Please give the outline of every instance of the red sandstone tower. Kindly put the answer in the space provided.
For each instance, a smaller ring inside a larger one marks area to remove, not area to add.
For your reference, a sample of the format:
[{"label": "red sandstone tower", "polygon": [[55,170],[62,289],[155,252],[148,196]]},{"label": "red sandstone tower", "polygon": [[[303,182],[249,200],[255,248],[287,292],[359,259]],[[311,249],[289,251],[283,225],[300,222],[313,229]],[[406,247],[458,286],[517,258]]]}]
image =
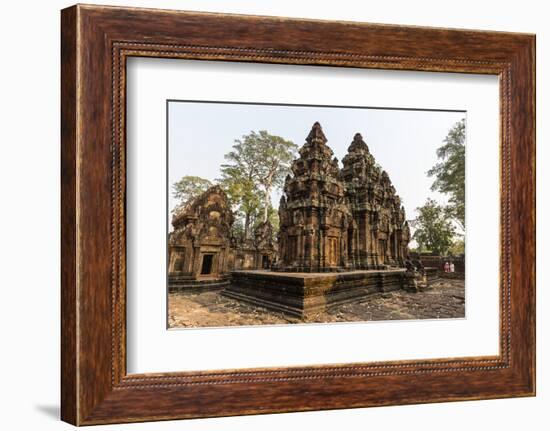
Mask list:
[{"label": "red sandstone tower", "polygon": [[356,269],[373,269],[394,266],[404,267],[404,261],[408,256],[408,244],[410,240],[410,231],[405,216],[405,211],[386,171],[380,169],[361,135],[357,133],[348,149],[348,154],[344,157],[341,177],[345,184],[346,194],[353,216],[353,231],[349,240],[350,248],[349,256]]},{"label": "red sandstone tower", "polygon": [[284,192],[279,209],[280,222],[279,243],[280,270],[299,272],[317,272],[334,271],[349,267],[348,252],[348,229],[352,220],[350,210],[346,201],[344,184],[339,178],[338,160],[334,156],[333,151],[326,145],[327,141],[320,124],[316,121],[299,152],[300,156],[292,165],[292,176],[288,176],[285,181]]},{"label": "red sandstone tower", "polygon": [[321,272],[357,269],[384,269],[390,267],[404,267],[404,261],[407,257],[410,233],[401,201],[386,172],[379,167],[360,134],[356,134],[343,161],[343,169],[339,169],[338,162],[328,144],[320,124],[316,121],[299,153],[300,157],[292,164],[292,174],[286,178],[279,209],[280,224],[279,241],[279,270],[298,272]]}]

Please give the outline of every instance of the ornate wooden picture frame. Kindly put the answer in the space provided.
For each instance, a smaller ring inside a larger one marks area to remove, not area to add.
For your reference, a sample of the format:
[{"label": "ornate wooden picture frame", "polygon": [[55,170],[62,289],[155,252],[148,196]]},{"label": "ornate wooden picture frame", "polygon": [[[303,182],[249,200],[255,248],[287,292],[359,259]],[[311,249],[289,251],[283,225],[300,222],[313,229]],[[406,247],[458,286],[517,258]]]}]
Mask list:
[{"label": "ornate wooden picture frame", "polygon": [[[62,321],[61,416],[64,421],[77,425],[329,409],[525,396],[535,395],[535,35],[340,22],[78,5],[62,11],[61,45],[62,195]],[[494,356],[237,370],[143,374],[126,373],[126,234],[125,230],[126,154],[126,60],[131,56],[300,65],[322,65],[376,69],[472,73],[498,75],[500,84],[501,217],[500,222],[500,355]]]}]

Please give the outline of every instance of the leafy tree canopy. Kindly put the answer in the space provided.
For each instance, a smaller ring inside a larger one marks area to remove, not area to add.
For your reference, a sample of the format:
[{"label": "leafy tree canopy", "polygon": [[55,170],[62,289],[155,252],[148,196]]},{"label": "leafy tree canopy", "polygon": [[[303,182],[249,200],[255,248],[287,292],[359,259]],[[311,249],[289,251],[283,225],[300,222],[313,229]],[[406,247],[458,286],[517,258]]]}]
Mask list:
[{"label": "leafy tree canopy", "polygon": [[267,221],[269,216],[270,198],[271,193],[274,189],[282,186],[286,176],[290,171],[291,163],[295,156],[297,146],[291,141],[286,140],[279,136],[271,135],[266,131],[262,130],[257,133],[253,132],[243,137],[247,145],[251,145],[255,149],[258,159],[257,182],[263,192],[263,212],[262,221]]},{"label": "leafy tree canopy", "polygon": [[464,232],[465,224],[465,119],[462,119],[453,126],[444,140],[444,144],[437,149],[437,155],[440,161],[428,171],[427,175],[435,177],[431,190],[450,195],[448,207],[446,211],[459,225]]},{"label": "leafy tree canopy", "polygon": [[245,142],[236,139],[231,151],[224,155],[224,159],[228,162],[220,166],[221,176],[217,181],[225,190],[238,216],[244,218],[241,231],[242,233],[241,239],[250,237],[250,227],[254,217],[260,206],[261,200],[257,192],[255,185],[258,169],[257,157],[252,147]]},{"label": "leafy tree canopy", "polygon": [[197,176],[184,176],[178,181],[174,183],[172,189],[174,197],[180,201],[176,209],[180,207],[201,194],[213,185],[211,181]]},{"label": "leafy tree canopy", "polygon": [[282,186],[285,177],[289,171],[297,146],[291,142],[262,130],[258,132],[253,131],[234,142],[232,150],[225,155],[226,163],[221,166],[221,177],[218,181],[226,191],[232,203],[243,218],[243,237],[249,239],[251,227],[260,222],[277,217],[270,214],[271,201],[270,194],[276,188]]},{"label": "leafy tree canopy", "polygon": [[425,204],[417,209],[419,215],[413,223],[415,230],[413,237],[417,242],[419,251],[430,251],[439,255],[445,255],[453,244],[455,235],[455,229],[452,223],[447,216],[445,208],[432,199],[428,199]]},{"label": "leafy tree canopy", "polygon": [[465,243],[463,239],[456,239],[450,248],[448,252],[453,256],[457,256],[461,255],[465,253]]}]

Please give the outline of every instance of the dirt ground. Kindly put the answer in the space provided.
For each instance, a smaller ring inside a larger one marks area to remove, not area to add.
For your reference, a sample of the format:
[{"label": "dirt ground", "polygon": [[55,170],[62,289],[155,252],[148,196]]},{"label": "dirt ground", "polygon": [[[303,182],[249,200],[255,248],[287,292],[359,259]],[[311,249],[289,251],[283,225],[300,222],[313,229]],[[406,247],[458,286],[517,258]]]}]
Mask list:
[{"label": "dirt ground", "polygon": [[[339,305],[332,308],[314,320],[307,322],[340,322],[448,318],[463,318],[465,314],[465,289],[464,280],[440,279],[424,292],[414,293],[403,291],[397,291],[372,295],[359,302]],[[296,323],[304,323],[301,319],[288,316],[222,296],[219,291],[196,293],[170,293],[169,298],[169,328],[192,327],[213,327]]]}]

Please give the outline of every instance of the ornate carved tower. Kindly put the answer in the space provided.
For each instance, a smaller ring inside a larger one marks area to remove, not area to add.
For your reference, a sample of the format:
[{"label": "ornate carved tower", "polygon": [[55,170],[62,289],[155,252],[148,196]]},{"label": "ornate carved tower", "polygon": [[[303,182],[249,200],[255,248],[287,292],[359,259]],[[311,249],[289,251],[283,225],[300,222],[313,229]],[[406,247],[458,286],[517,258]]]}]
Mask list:
[{"label": "ornate carved tower", "polygon": [[169,283],[174,289],[198,280],[222,280],[227,278],[232,268],[231,255],[231,229],[234,219],[228,199],[224,191],[218,186],[214,186],[190,201],[176,212],[172,219],[174,229],[169,235]]},{"label": "ornate carved tower", "polygon": [[373,228],[374,216],[375,211],[372,204],[374,193],[374,183],[372,179],[376,179],[378,174],[374,158],[370,153],[367,145],[363,140],[361,135],[357,133],[348,149],[348,153],[343,159],[343,168],[341,172],[341,177],[345,184],[346,192],[352,211],[354,223],[354,229],[349,239],[350,257],[356,269],[363,269],[376,268],[378,264],[377,254],[371,245],[375,242],[375,233]]},{"label": "ornate carved tower", "polygon": [[345,184],[347,200],[349,200],[354,222],[354,229],[349,240],[349,255],[355,267],[359,269],[374,269],[389,266],[404,266],[404,259],[408,257],[408,243],[410,239],[410,231],[405,219],[405,212],[400,200],[386,172],[380,169],[361,135],[357,133],[348,149],[348,154],[344,157],[341,177]]},{"label": "ornate carved tower", "polygon": [[280,224],[279,241],[279,269],[284,271],[313,272],[333,271],[351,267],[348,258],[348,232],[352,218],[345,196],[345,187],[339,176],[338,160],[334,156],[333,152],[326,144],[327,140],[319,123],[315,122],[303,146],[299,151],[300,157],[292,163],[292,175],[287,176],[279,209]]}]

